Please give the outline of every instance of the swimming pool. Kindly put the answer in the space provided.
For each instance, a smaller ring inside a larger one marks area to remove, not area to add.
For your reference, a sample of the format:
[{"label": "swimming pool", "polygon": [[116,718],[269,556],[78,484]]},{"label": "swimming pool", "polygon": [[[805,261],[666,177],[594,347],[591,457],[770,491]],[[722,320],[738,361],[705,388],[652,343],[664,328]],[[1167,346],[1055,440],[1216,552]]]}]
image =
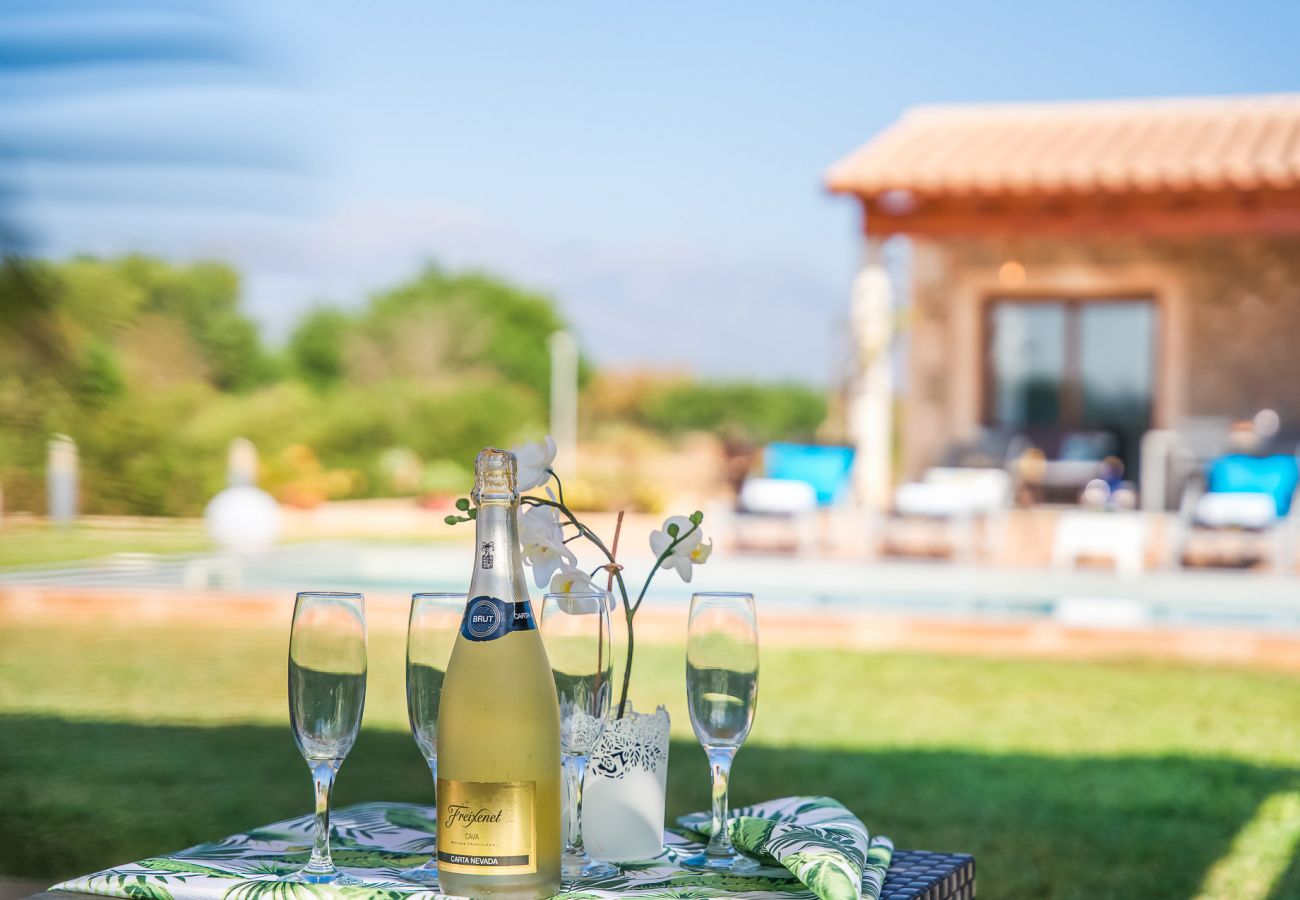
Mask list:
[{"label": "swimming pool", "polygon": [[[1024,569],[965,566],[942,562],[872,561],[720,553],[695,571],[694,584],[685,584],[672,572],[659,574],[649,594],[654,604],[686,605],[694,589],[742,589],[754,592],[762,606],[794,610],[866,611],[959,619],[1051,620],[1093,628],[1226,627],[1274,631],[1300,631],[1300,580],[1292,577],[1241,571],[1155,571],[1127,579],[1107,570]],[[165,556],[126,554],[85,562],[0,571],[0,585],[103,588],[200,589],[290,593],[305,589],[339,589],[398,594],[419,590],[459,590],[468,582],[469,547],[463,543],[325,541],[284,544],[264,554],[236,557],[208,554]],[[651,560],[634,557],[627,562],[631,574],[645,571]]]}]

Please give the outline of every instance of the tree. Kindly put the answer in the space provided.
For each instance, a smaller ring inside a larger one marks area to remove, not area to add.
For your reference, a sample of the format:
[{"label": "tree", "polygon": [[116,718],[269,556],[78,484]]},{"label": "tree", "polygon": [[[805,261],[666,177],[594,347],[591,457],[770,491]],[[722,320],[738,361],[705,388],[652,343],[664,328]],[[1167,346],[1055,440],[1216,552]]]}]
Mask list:
[{"label": "tree", "polygon": [[345,365],[344,354],[346,336],[352,321],[346,314],[334,308],[318,307],[306,315],[292,334],[288,346],[289,358],[294,370],[302,379],[319,388],[334,385],[343,378]]},{"label": "tree", "polygon": [[549,336],[566,326],[552,302],[545,296],[525,291],[487,275],[477,273],[448,275],[432,265],[410,282],[375,297],[359,321],[348,374],[363,381],[403,377],[429,382],[455,375],[490,374],[544,396],[549,388],[550,367]]},{"label": "tree", "polygon": [[240,310],[239,275],[225,263],[202,262],[180,267],[146,256],[128,256],[117,262],[116,267],[129,281],[141,287],[146,295],[143,308],[181,321],[207,363],[212,384],[220,390],[244,390],[273,380],[275,368],[261,344],[256,325]]}]

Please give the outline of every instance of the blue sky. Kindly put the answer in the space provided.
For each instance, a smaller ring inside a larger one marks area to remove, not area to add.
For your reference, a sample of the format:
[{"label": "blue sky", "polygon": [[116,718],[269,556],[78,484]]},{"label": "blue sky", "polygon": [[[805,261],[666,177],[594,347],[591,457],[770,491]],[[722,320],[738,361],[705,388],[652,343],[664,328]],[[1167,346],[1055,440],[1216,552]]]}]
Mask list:
[{"label": "blue sky", "polygon": [[[351,305],[429,260],[491,269],[555,295],[593,356],[607,364],[676,366],[708,374],[831,380],[841,356],[847,292],[860,249],[853,203],[824,194],[819,179],[824,168],[917,103],[1300,91],[1300,3],[744,3],[564,4],[296,1],[233,4],[117,2],[110,24],[125,35],[158,37],[133,65],[84,65],[69,74],[49,48],[84,33],[103,34],[104,5],[82,0],[25,0],[10,21],[48,57],[30,69],[0,65],[0,122],[18,214],[39,249],[52,253],[148,250],[179,258],[228,257],[245,271],[249,307],[273,338],[282,336],[301,309],[323,299]],[[198,47],[197,59],[182,63],[154,58],[168,42]]]}]

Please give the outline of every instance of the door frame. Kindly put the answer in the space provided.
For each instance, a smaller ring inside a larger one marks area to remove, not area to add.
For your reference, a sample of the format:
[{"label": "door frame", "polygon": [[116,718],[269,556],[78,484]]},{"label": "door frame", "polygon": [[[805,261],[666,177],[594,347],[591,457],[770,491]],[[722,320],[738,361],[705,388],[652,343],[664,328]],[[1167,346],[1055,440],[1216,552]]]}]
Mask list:
[{"label": "door frame", "polygon": [[987,427],[996,427],[993,348],[991,344],[994,334],[993,318],[996,307],[1003,304],[1057,306],[1064,310],[1064,380],[1061,387],[1061,431],[1084,430],[1079,418],[1082,414],[1082,390],[1080,316],[1084,307],[1114,303],[1143,303],[1149,306],[1154,317],[1150,351],[1151,380],[1149,430],[1158,426],[1158,412],[1165,375],[1162,357],[1164,327],[1162,304],[1154,293],[1059,294],[1053,297],[1039,292],[1029,295],[1021,290],[1004,290],[981,297],[978,359],[980,370],[979,422]]},{"label": "door frame", "polygon": [[943,366],[947,381],[944,428],[935,436],[937,440],[966,439],[978,433],[983,421],[984,387],[982,380],[983,310],[989,297],[1153,297],[1158,311],[1158,370],[1152,419],[1154,429],[1170,428],[1185,414],[1188,376],[1188,295],[1177,268],[1152,262],[1105,265],[1086,263],[1048,264],[1026,262],[1026,281],[1012,289],[1000,283],[997,263],[976,266],[956,265],[948,270],[949,319],[945,324],[948,365]]}]

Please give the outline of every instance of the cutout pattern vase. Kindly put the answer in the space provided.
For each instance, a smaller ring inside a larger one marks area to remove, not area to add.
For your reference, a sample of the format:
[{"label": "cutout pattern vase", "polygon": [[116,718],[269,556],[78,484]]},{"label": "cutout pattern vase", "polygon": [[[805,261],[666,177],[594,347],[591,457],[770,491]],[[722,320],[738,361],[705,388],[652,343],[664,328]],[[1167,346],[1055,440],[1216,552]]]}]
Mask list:
[{"label": "cutout pattern vase", "polygon": [[642,714],[631,711],[623,719],[610,720],[588,764],[583,797],[583,840],[588,853],[595,859],[613,862],[649,859],[662,852],[671,717],[661,705],[653,714]]}]

